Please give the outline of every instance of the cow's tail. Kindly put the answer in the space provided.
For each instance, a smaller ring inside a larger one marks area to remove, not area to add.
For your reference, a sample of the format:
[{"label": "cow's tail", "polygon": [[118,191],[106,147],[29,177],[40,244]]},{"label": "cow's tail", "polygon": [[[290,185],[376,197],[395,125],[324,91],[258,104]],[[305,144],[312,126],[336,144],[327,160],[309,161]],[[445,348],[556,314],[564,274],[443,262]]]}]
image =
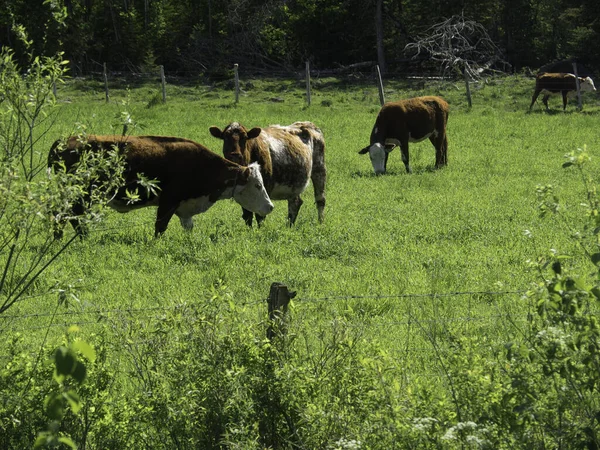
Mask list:
[{"label": "cow's tail", "polygon": [[324,212],[326,201],[326,193],[325,193],[327,173],[326,174],[325,155],[325,143],[324,136],[321,130],[315,126],[311,124],[313,126],[306,126],[305,130],[310,134],[310,140],[312,144],[312,164],[311,179],[313,184],[315,200],[318,212],[318,219],[321,224],[324,220]]}]

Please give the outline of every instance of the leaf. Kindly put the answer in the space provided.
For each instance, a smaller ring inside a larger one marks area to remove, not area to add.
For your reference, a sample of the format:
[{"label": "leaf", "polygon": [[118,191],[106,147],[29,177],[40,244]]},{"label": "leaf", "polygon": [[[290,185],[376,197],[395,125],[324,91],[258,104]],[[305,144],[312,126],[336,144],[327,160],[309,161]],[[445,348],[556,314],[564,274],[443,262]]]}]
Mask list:
[{"label": "leaf", "polygon": [[75,450],[77,449],[77,447],[73,441],[68,437],[64,436],[62,436],[58,438],[58,440],[59,442],[69,446],[70,447]]},{"label": "leaf", "polygon": [[600,262],[600,252],[598,253],[594,253],[591,257],[592,262],[596,265]]},{"label": "leaf", "polygon": [[46,431],[47,432],[43,432],[39,433],[33,448],[36,449],[47,447],[51,442],[51,438],[50,433]]},{"label": "leaf", "polygon": [[86,368],[84,364],[78,361],[75,361],[75,366],[73,371],[71,375],[77,382],[81,383],[85,380],[86,376]]},{"label": "leaf", "polygon": [[56,420],[61,420],[64,415],[64,403],[61,395],[56,393],[51,393],[46,399],[45,403],[46,409],[46,413],[51,419]]},{"label": "leaf", "polygon": [[567,168],[574,165],[573,162],[566,162],[564,163],[563,163],[562,167],[565,168]]},{"label": "leaf", "polygon": [[65,347],[58,347],[55,353],[55,362],[56,370],[58,375],[69,375],[73,372],[76,361],[74,356],[70,350]]},{"label": "leaf", "polygon": [[63,394],[63,398],[66,399],[74,413],[77,414],[81,408],[82,406],[79,395],[74,390],[70,390],[64,393]]},{"label": "leaf", "polygon": [[79,340],[72,343],[71,347],[74,351],[78,351],[82,354],[89,360],[92,362],[94,362],[96,358],[96,354],[95,350],[91,345],[84,341]]}]

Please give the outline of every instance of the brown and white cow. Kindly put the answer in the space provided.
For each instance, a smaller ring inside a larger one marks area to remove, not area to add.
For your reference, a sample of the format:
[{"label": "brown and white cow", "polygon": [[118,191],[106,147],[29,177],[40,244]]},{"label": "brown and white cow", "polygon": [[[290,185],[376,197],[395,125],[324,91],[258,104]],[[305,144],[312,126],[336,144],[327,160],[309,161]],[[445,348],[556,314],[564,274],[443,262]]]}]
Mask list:
[{"label": "brown and white cow", "polygon": [[359,154],[369,153],[375,175],[384,174],[387,169],[388,155],[396,146],[400,147],[404,164],[408,173],[412,173],[409,161],[409,142],[420,142],[428,137],[436,150],[436,169],[447,165],[447,158],[448,144],[446,130],[449,108],[448,103],[440,97],[434,96],[424,96],[387,103],[383,105],[378,114],[370,138],[370,145],[360,150]]},{"label": "brown and white cow", "polygon": [[[110,136],[90,135],[84,140],[74,136],[54,143],[49,154],[48,165],[56,171],[62,166],[68,171],[75,170],[83,151],[106,152],[116,147],[124,160],[124,185],[111,195],[110,206],[119,212],[126,212],[143,207],[158,206],[155,224],[155,236],[162,234],[174,214],[178,216],[184,229],[190,230],[193,226],[193,216],[207,210],[218,200],[232,198],[245,208],[262,215],[267,215],[272,211],[273,205],[265,189],[258,163],[244,167],[225,159],[198,143],[183,138],[160,136]],[[159,189],[154,193],[142,189],[141,201],[130,205],[125,190],[134,191],[139,187],[139,173],[151,180],[156,180]],[[73,205],[72,225],[79,234],[86,233],[76,216],[84,214],[84,204]],[[57,231],[59,237],[63,231]]]},{"label": "brown and white cow", "polygon": [[[326,176],[325,157],[325,145],[323,133],[312,122],[296,122],[288,126],[273,125],[266,128],[253,128],[249,130],[237,122],[232,122],[222,130],[214,125],[208,130],[215,137],[223,140],[223,154],[225,158],[240,164],[259,163],[267,191],[272,200],[288,200],[288,225],[293,225],[303,202],[300,196],[312,180],[319,221],[323,223],[324,217]],[[252,213],[245,208],[242,213],[247,226],[252,226]],[[256,213],[256,219],[259,226],[263,218],[261,213]]]},{"label": "brown and white cow", "polygon": [[[544,94],[542,99],[547,111],[549,111],[548,100],[551,95],[562,95],[563,103],[563,110],[566,110],[568,96],[573,97],[576,93],[576,75],[569,73],[541,73],[536,76],[535,88],[529,110],[531,110],[540,93]],[[580,91],[595,91],[596,89],[591,77],[579,77]]]}]

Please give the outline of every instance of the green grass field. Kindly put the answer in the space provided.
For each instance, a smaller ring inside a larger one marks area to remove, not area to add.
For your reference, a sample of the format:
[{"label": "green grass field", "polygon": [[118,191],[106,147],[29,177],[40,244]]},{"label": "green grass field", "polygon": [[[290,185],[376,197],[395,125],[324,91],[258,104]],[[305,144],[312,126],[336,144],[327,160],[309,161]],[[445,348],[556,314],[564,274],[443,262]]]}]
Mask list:
[{"label": "green grass field", "polygon": [[[386,397],[385,385],[397,393],[429,386],[432,390],[423,405],[447,395],[448,381],[442,369],[455,340],[468,339],[482,354],[492,354],[497,346],[513,338],[516,323],[525,319],[528,307],[521,294],[540,276],[529,262],[552,249],[576,256],[567,263],[579,268],[579,252],[564,225],[551,217],[540,218],[535,186],[553,184],[565,207],[564,217],[577,228],[583,221],[580,205],[586,194],[578,171],[562,168],[565,154],[586,145],[593,158],[589,170],[598,181],[600,142],[597,121],[600,111],[599,94],[585,94],[583,112],[578,113],[573,100],[564,114],[559,98],[551,98],[552,113],[544,113],[541,101],[527,114],[534,80],[507,76],[473,85],[473,108],[467,108],[463,84],[433,81],[386,81],[386,101],[421,95],[441,95],[452,106],[448,122],[449,164],[444,170],[433,170],[434,150],[428,141],[410,145],[413,175],[406,174],[397,148],[390,156],[387,176],[374,177],[368,157],[357,154],[367,143],[379,106],[377,86],[326,79],[314,80],[311,107],[305,105],[303,80],[250,80],[236,106],[233,92],[218,86],[167,85],[167,104],[155,101],[160,88],[149,83],[128,89],[125,82],[111,88],[111,101],[106,103],[101,85],[74,79],[58,90],[59,113],[57,122],[38,149],[44,155],[54,139],[72,133],[75,123],[85,124],[87,133],[108,134],[121,132],[120,114],[127,111],[139,125],[132,134],[172,135],[193,139],[220,153],[219,141],[209,136],[208,127],[238,121],[250,127],[310,120],[321,128],[326,138],[327,200],[324,223],[319,225],[311,185],[303,195],[304,203],[294,228],[286,227],[287,204],[279,201],[260,229],[245,227],[239,206],[232,201],[220,201],[206,213],[196,216],[194,231],[185,233],[175,218],[162,238],[153,238],[154,207],[121,215],[111,210],[86,240],[77,241],[44,274],[29,297],[8,311],[16,319],[4,321],[4,336],[22,332],[23,347],[35,352],[51,329],[46,345],[58,345],[68,324],[80,323],[79,336],[95,344],[103,326],[111,329],[106,360],[121,361],[120,371],[114,370],[119,394],[131,395],[143,385],[130,379],[138,361],[159,360],[160,349],[139,346],[139,356],[130,346],[163,329],[162,342],[185,342],[186,313],[176,320],[170,315],[179,308],[198,308],[196,315],[210,317],[211,308],[225,308],[224,317],[237,316],[235,323],[256,331],[264,324],[267,296],[271,282],[282,282],[298,294],[291,311],[292,331],[303,370],[317,372],[318,357],[325,368],[327,351],[339,332],[347,346],[363,358],[383,358],[385,368],[373,390]],[[71,286],[77,300],[55,317],[56,294],[44,294],[56,286]],[[394,435],[394,430],[372,430],[374,436]],[[401,415],[402,401],[396,400],[394,414]],[[320,448],[352,448],[336,447],[322,439]],[[350,407],[337,413],[354,415]],[[337,428],[330,439],[340,439]],[[231,370],[245,365],[238,360]]]},{"label": "green grass field", "polygon": [[[251,90],[234,106],[232,92],[197,88],[169,87],[168,104],[146,108],[154,93],[149,87],[130,91],[130,105],[105,104],[103,92],[60,91],[58,96],[72,101],[61,106],[61,122],[52,138],[67,134],[76,120],[87,124],[89,133],[107,134],[114,131],[115,116],[125,109],[143,126],[133,133],[173,135],[194,139],[218,153],[220,142],[208,134],[208,127],[236,120],[250,127],[309,119],[321,127],[325,135],[328,176],[326,218],[324,225],[318,225],[311,186],[307,189],[297,225],[290,230],[284,225],[288,206],[281,201],[260,230],[245,228],[238,205],[224,200],[196,219],[194,232],[185,234],[175,218],[162,240],[153,239],[154,208],[121,215],[112,212],[90,239],[76,244],[68,256],[53,268],[53,277],[83,281],[99,306],[169,304],[175,299],[184,298],[218,281],[224,282],[239,301],[264,297],[272,281],[284,282],[305,297],[357,295],[389,295],[525,289],[532,280],[525,261],[536,256],[536,250],[523,231],[531,230],[541,249],[570,245],[563,232],[549,220],[539,220],[535,190],[537,184],[553,184],[576,212],[583,190],[577,174],[561,168],[564,154],[586,144],[593,154],[600,144],[595,125],[596,97],[588,96],[585,112],[547,115],[539,110],[526,114],[531,86],[518,78],[506,78],[474,90],[474,108],[468,111],[461,85],[436,83],[417,91],[405,83],[397,83],[385,93],[389,100],[423,94],[440,94],[452,104],[449,122],[449,165],[445,170],[433,171],[434,150],[428,142],[410,145],[414,175],[406,175],[397,149],[390,155],[389,176],[374,178],[368,157],[356,154],[367,142],[379,106],[375,87],[337,85],[323,80],[313,92],[313,106],[305,108],[301,84],[274,80],[258,92]],[[272,90],[285,99],[283,103],[268,102]],[[114,102],[127,97],[124,91],[110,93]],[[322,100],[331,100],[331,107],[321,106]],[[552,104],[558,113],[559,99]]]}]

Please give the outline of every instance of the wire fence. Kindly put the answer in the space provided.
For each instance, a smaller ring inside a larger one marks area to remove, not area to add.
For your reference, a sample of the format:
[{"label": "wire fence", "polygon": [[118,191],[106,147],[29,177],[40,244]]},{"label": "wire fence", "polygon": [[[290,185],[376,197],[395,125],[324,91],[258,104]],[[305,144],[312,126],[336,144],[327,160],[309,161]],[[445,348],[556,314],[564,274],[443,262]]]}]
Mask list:
[{"label": "wire fence", "polygon": [[[171,313],[178,310],[183,310],[194,306],[190,304],[177,304],[168,306],[129,308],[111,308],[83,307],[79,310],[17,314],[6,314],[0,315],[0,331],[13,331],[24,332],[52,328],[67,327],[73,325],[91,325],[100,323],[112,316],[129,317],[139,320],[153,321],[162,313]],[[300,297],[294,300],[294,314],[302,315],[302,309],[317,304],[325,304],[329,307],[338,308],[340,302],[348,302],[365,301],[369,302],[390,301],[411,301],[411,307],[423,306],[415,302],[419,300],[464,297],[489,297],[522,296],[526,294],[527,290],[512,290],[510,291],[474,291],[439,293],[416,293],[384,295],[338,295],[318,297]],[[508,317],[509,314],[492,314],[483,314],[475,315],[471,313],[472,305],[468,305],[467,315],[462,316],[419,319],[420,323],[475,322]],[[413,324],[417,321],[411,318],[403,320],[382,321],[378,323],[371,323],[370,326],[401,326]],[[267,304],[265,299],[249,299],[238,303],[237,308],[254,307]],[[22,322],[39,321],[43,319],[52,319],[52,323],[38,324],[31,326],[20,326]],[[39,294],[26,298],[30,299],[59,293],[56,291],[45,294]],[[82,319],[91,316],[95,319]],[[76,288],[83,289],[84,285]],[[306,311],[309,316],[311,311]]]},{"label": "wire fence", "polygon": [[[484,335],[491,344],[478,349],[486,353],[492,353],[491,342],[501,342],[516,327],[524,327],[527,320],[526,310],[522,308],[511,309],[512,300],[523,297],[527,291],[522,289],[498,291],[487,290],[438,293],[410,293],[383,295],[338,295],[311,297],[305,296],[294,298],[289,316],[288,336],[296,336],[309,354],[317,354],[337,339],[345,337],[355,342],[379,342],[389,355],[387,370],[397,371],[404,377],[420,377],[443,383],[447,376],[442,369],[442,361],[460,352],[453,344],[457,338]],[[209,303],[191,301],[166,306],[111,308],[83,307],[79,310],[0,315],[0,335],[9,336],[14,333],[60,338],[69,327],[76,326],[83,328],[86,334],[103,331],[108,337],[102,343],[110,352],[126,355],[126,359],[119,363],[115,371],[129,376],[135,369],[135,362],[149,354],[158,357],[160,352],[168,352],[172,342],[182,338],[176,334],[186,329],[186,343],[195,322],[211,320],[204,318]],[[258,318],[244,317],[244,321],[259,334],[268,326],[266,297],[236,302],[236,308],[245,308],[256,313]],[[454,302],[444,311],[440,312],[439,303],[453,299],[470,300],[454,313]],[[0,363],[5,363],[16,356],[0,350]],[[42,350],[33,346],[28,352],[31,358],[39,358]],[[188,345],[197,345],[191,340]]]}]

